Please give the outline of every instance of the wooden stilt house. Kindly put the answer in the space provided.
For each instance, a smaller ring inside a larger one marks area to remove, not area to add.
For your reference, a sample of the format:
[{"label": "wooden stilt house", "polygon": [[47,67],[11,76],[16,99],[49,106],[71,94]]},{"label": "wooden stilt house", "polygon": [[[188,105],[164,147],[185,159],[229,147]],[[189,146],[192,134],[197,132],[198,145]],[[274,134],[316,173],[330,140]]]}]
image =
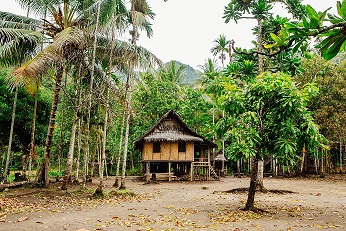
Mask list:
[{"label": "wooden stilt house", "polygon": [[145,134],[135,142],[134,148],[142,153],[142,171],[145,175],[146,181],[149,181],[153,173],[155,173],[158,179],[171,181],[176,179],[192,181],[196,179],[207,180],[211,180],[213,177],[218,178],[211,165],[211,157],[212,149],[218,146],[214,143],[207,140],[203,137],[190,129],[181,119],[177,113],[172,110],[161,117],[161,119]]}]

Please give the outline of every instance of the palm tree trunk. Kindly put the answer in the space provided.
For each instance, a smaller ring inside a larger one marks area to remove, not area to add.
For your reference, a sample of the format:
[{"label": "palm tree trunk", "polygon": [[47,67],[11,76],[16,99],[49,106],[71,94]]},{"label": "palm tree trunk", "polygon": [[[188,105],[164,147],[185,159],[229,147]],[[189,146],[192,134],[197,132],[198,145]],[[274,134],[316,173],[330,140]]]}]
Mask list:
[{"label": "palm tree trunk", "polygon": [[[34,102],[33,116],[32,125],[31,135],[31,139],[29,147],[30,149],[28,161],[28,178],[30,181],[31,170],[32,160],[34,156],[35,152],[35,131],[36,123],[37,111],[38,95],[39,85],[37,82],[36,89],[36,90]],[[24,170],[22,175],[25,177],[25,170]]]},{"label": "palm tree trunk", "polygon": [[125,183],[126,165],[127,155],[128,147],[129,129],[129,122],[131,114],[131,93],[132,95],[131,85],[129,85],[128,94],[129,94],[127,104],[127,108],[126,123],[125,138],[124,145],[123,160],[122,173],[120,189],[124,189],[126,188]]},{"label": "palm tree trunk", "polygon": [[[63,149],[63,133],[64,127],[65,111],[63,106],[61,109],[61,121],[60,126],[59,143],[58,160],[58,178],[60,178],[61,172],[61,161]],[[66,90],[66,75],[65,78],[65,82],[64,87]],[[62,101],[63,102],[65,101],[64,97],[65,98],[63,94]]]},{"label": "palm tree trunk", "polygon": [[9,138],[8,148],[7,153],[5,166],[5,170],[3,174],[4,181],[7,182],[7,175],[9,168],[10,158],[11,150],[13,135],[14,124],[16,112],[16,107],[18,95],[18,85],[16,85],[15,90],[15,94],[13,103],[12,114],[11,124]]},{"label": "palm tree trunk", "polygon": [[69,147],[69,151],[66,163],[63,181],[62,188],[60,189],[64,190],[67,190],[67,186],[71,181],[72,166],[73,162],[73,158],[75,142],[76,133],[78,116],[77,114],[78,112],[78,108],[75,108],[74,111],[74,115],[72,127],[71,132],[70,143]]},{"label": "palm tree trunk", "polygon": [[[89,99],[88,110],[87,122],[86,141],[86,152],[85,156],[88,157],[89,155],[90,146],[89,139],[90,131],[91,103],[92,93],[93,89],[94,73],[96,58],[97,35],[98,31],[99,22],[99,18],[101,6],[101,2],[98,2],[98,8],[97,13],[96,24],[94,34],[93,52],[92,55],[92,64],[90,78],[89,96],[88,101]],[[85,187],[87,172],[85,172],[84,180],[84,184],[83,186]],[[87,171],[87,166],[85,168]]]},{"label": "palm tree trunk", "polygon": [[99,176],[100,174],[100,180],[99,185],[95,193],[100,194],[104,193],[103,192],[103,188],[104,174],[103,176],[105,165],[106,155],[105,151],[106,147],[107,136],[108,120],[108,107],[109,107],[108,103],[109,95],[109,90],[107,86],[106,102],[105,119],[104,124],[103,135],[102,144],[102,148],[101,157],[99,162],[100,166],[100,171]]},{"label": "palm tree trunk", "polygon": [[[81,145],[81,127],[82,121],[81,121],[83,117],[80,117],[78,120],[78,127],[77,146],[77,157],[76,164],[75,181],[78,182],[79,182],[79,167],[80,163]],[[78,91],[78,109],[77,114],[81,109],[81,105],[82,101],[81,96],[82,98],[81,81],[81,73],[82,65],[80,65],[78,74],[78,78],[76,81],[75,86],[79,86],[77,87]]]},{"label": "palm tree trunk", "polygon": [[82,135],[81,132],[82,118],[78,120],[78,131],[77,146],[78,149],[77,152],[76,171],[76,181],[80,182],[79,181],[79,169],[80,163],[81,147],[81,139]]},{"label": "palm tree trunk", "polygon": [[126,113],[125,108],[123,112],[123,113],[121,129],[120,133],[119,148],[118,147],[117,163],[116,168],[115,181],[113,185],[115,187],[119,187],[119,178],[120,168],[121,154],[122,150],[123,136],[125,123]]},{"label": "palm tree trunk", "polygon": [[[262,23],[262,19],[260,18],[257,19],[258,25],[257,24],[258,28],[257,47],[257,51],[259,52],[262,52],[263,50],[263,34]],[[259,74],[263,72],[263,55],[258,54],[258,72]]]},{"label": "palm tree trunk", "polygon": [[41,166],[42,171],[38,171],[37,179],[40,181],[44,180],[44,183],[46,187],[49,185],[49,175],[50,159],[50,155],[53,137],[56,119],[57,106],[58,106],[60,92],[63,73],[63,68],[60,66],[57,70],[56,75],[55,73],[56,81],[51,111],[50,113],[50,117],[48,129],[45,146],[44,151],[44,162],[42,168]]}]

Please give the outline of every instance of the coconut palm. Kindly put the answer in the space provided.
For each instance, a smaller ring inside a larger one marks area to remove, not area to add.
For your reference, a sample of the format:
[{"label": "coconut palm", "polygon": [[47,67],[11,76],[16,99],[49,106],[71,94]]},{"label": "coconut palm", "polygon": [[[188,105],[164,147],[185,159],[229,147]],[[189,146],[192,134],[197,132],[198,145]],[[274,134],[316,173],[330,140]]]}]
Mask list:
[{"label": "coconut palm", "polygon": [[[130,33],[132,37],[131,42],[135,46],[139,36],[138,30],[141,29],[146,31],[148,37],[151,37],[152,33],[153,33],[149,19],[153,19],[155,15],[151,10],[149,5],[146,0],[131,0],[131,8],[129,16],[129,21],[133,28],[133,29]],[[126,117],[125,121],[126,123],[123,155],[123,159],[122,174],[120,188],[125,190],[125,182],[126,164],[128,147],[129,133],[129,122],[131,115],[131,98],[132,90],[131,81],[134,81],[130,78],[136,76],[136,74],[128,75],[126,82],[125,103],[125,107],[126,113],[124,113],[124,117]],[[115,181],[115,186],[117,183]],[[122,141],[122,137],[120,140]],[[116,180],[118,179],[116,176]]]},{"label": "coconut palm", "polygon": [[220,59],[222,63],[222,67],[224,68],[224,62],[226,59],[226,54],[229,50],[228,51],[228,46],[230,42],[230,41],[226,39],[225,35],[220,35],[219,38],[218,38],[213,41],[215,44],[215,46],[211,48],[211,51],[214,56],[215,56],[219,55],[219,59]]},{"label": "coconut palm", "polygon": [[[30,58],[44,38],[43,34],[35,30],[35,27],[40,24],[38,20],[31,19],[27,17],[19,16],[10,13],[4,12],[0,12],[0,57],[0,66],[13,66],[23,63],[26,59]],[[3,177],[6,181],[10,159],[10,154],[11,150],[14,122],[16,111],[16,105],[18,93],[18,87],[16,84],[15,88],[15,92],[12,115],[10,131],[8,148],[6,160],[5,169]]]}]

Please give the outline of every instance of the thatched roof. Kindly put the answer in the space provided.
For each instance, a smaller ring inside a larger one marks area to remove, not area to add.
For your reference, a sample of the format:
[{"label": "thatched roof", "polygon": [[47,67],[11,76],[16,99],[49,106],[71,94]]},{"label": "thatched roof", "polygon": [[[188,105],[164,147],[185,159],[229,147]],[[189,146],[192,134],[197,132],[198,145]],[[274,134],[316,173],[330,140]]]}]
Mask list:
[{"label": "thatched roof", "polygon": [[223,150],[219,150],[215,152],[214,152],[212,156],[212,160],[215,161],[227,161],[227,160],[224,155],[222,151]]},{"label": "thatched roof", "polygon": [[212,147],[216,147],[218,146],[214,143],[205,139],[204,137],[191,130],[181,119],[177,113],[172,110],[163,115],[159,121],[145,134],[135,142],[134,149],[141,149],[144,142],[151,142],[172,141],[170,142],[179,141],[183,141],[185,142],[190,141],[199,142],[203,144],[209,145]]}]

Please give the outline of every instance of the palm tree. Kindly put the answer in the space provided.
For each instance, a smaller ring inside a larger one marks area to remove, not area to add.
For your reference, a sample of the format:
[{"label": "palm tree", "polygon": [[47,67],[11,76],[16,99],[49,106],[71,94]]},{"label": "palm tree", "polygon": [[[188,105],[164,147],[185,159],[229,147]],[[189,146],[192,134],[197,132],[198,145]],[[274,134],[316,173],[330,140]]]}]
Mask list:
[{"label": "palm tree", "polygon": [[[132,34],[131,44],[136,45],[139,36],[138,31],[140,29],[146,30],[148,38],[153,34],[152,30],[151,25],[148,18],[153,19],[155,15],[152,11],[146,0],[131,0],[131,8],[129,16],[129,20],[131,25],[133,26],[133,30],[129,32]],[[131,74],[127,77],[125,89],[129,92],[125,92],[125,107],[126,113],[124,113],[124,117],[126,117],[125,122],[126,123],[123,155],[123,159],[122,174],[120,188],[124,189],[126,188],[125,183],[126,164],[128,148],[129,130],[129,123],[131,115],[131,107],[132,109],[131,102],[132,90],[131,81],[133,80],[130,78],[135,76],[135,74]]]},{"label": "palm tree", "polygon": [[175,61],[171,61],[162,69],[160,74],[161,78],[165,80],[176,84],[181,86],[182,84],[183,86],[183,81],[186,75],[185,69],[186,71],[186,66],[184,65],[180,65]]},{"label": "palm tree", "polygon": [[[45,20],[43,27],[47,35],[51,36],[53,41],[28,62],[14,72],[14,80],[26,84],[31,82],[38,77],[52,69],[55,70],[55,81],[56,81],[53,100],[44,153],[44,161],[37,176],[37,180],[44,181],[46,187],[49,183],[48,175],[50,162],[50,153],[59,97],[61,87],[62,73],[69,68],[79,67],[81,63],[84,70],[91,74],[94,69],[97,75],[105,76],[103,70],[99,68],[98,64],[93,61],[93,57],[89,58],[83,54],[87,51],[96,47],[96,52],[87,52],[90,54],[103,54],[96,57],[97,59],[104,60],[104,54],[110,54],[109,46],[105,45],[95,46],[95,41],[102,41],[109,44],[110,41],[100,34],[97,35],[97,39],[95,39],[95,26],[98,22],[91,16],[96,14],[95,12],[100,11],[100,23],[106,23],[110,15],[103,13],[109,9],[106,4],[112,4],[112,1],[99,1],[95,4],[85,5],[80,1],[61,1],[62,5],[56,4],[52,2],[47,2],[47,12],[55,21],[49,21]],[[159,62],[157,58],[143,48],[131,45],[116,39],[116,44],[113,50],[113,65],[119,66],[118,70],[127,69],[133,69],[141,65],[155,62]],[[39,13],[42,12],[38,0],[30,4],[31,9]]]},{"label": "palm tree", "polygon": [[215,46],[211,48],[211,51],[214,56],[215,56],[219,55],[219,59],[220,59],[222,63],[222,67],[224,68],[224,62],[226,59],[226,54],[229,50],[228,46],[230,42],[230,41],[226,39],[225,35],[220,35],[219,38],[214,40]]},{"label": "palm tree", "polygon": [[[19,16],[10,13],[4,12],[0,12],[0,26],[1,24],[0,33],[0,66],[10,66],[17,65],[23,63],[26,59],[30,58],[37,48],[44,37],[40,32],[33,30],[37,26],[40,24],[38,20],[34,20],[27,17]],[[18,93],[18,83],[15,86],[15,93],[12,114],[8,148],[6,159],[5,170],[3,176],[6,182],[9,165],[13,132],[15,116],[16,112],[16,105]]]}]

